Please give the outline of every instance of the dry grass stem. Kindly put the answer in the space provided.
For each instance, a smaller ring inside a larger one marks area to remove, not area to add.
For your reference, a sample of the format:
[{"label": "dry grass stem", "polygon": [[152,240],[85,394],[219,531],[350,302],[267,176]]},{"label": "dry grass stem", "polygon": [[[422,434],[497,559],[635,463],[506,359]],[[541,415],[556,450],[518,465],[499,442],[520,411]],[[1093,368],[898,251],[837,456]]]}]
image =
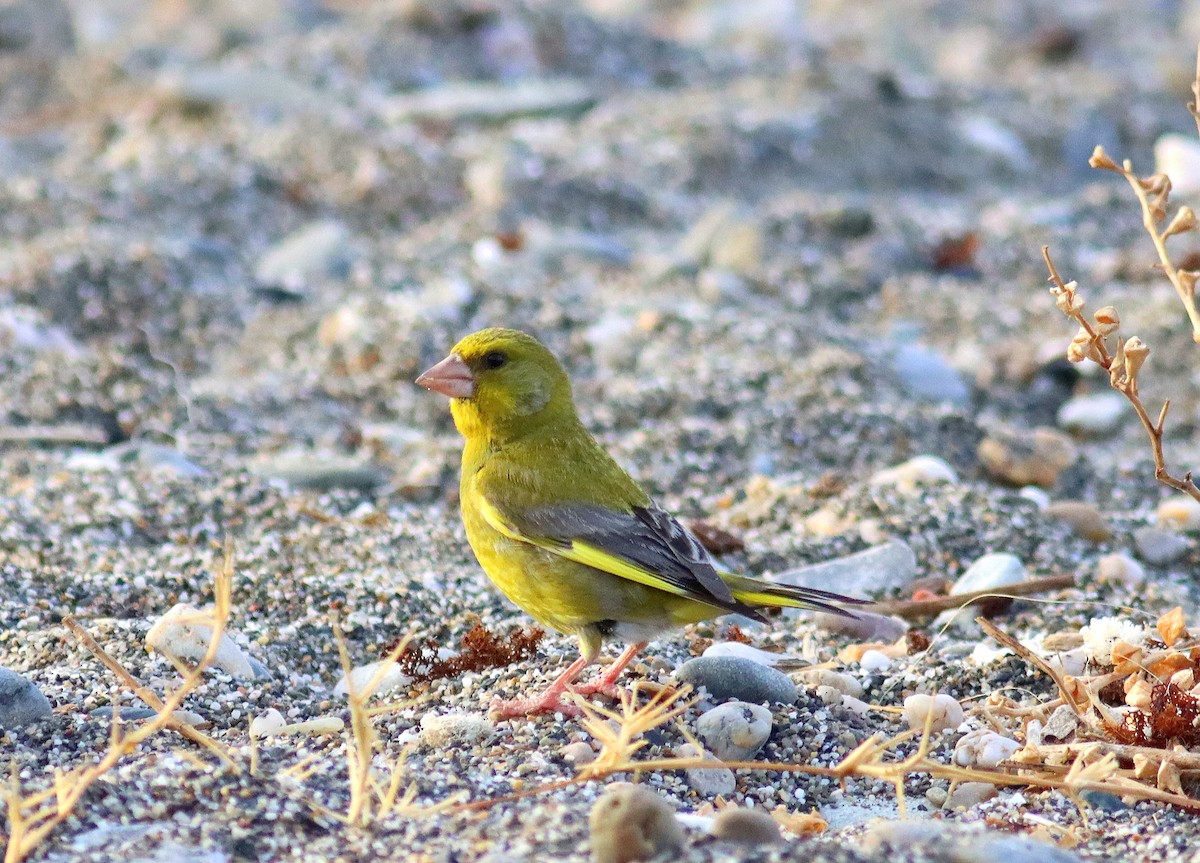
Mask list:
[{"label": "dry grass stem", "polygon": [[[98,761],[88,766],[56,771],[52,788],[26,795],[22,793],[14,770],[5,798],[10,832],[5,850],[4,863],[19,863],[37,848],[55,828],[70,816],[83,796],[91,786],[143,743],[165,728],[187,728],[172,715],[200,684],[205,671],[213,661],[230,615],[232,584],[232,549],[227,545],[224,565],[214,580],[214,605],[205,622],[212,630],[211,640],[205,654],[194,668],[187,671],[181,684],[165,699],[160,700],[139,684],[122,668],[118,676],[145,700],[157,709],[157,714],[128,734],[124,732],[114,711],[109,745]],[[111,668],[120,666],[96,646],[93,652]],[[96,644],[90,637],[84,641],[85,646]]]},{"label": "dry grass stem", "polygon": [[906,618],[914,618],[934,615],[945,610],[957,610],[985,599],[1022,597],[1048,591],[1072,588],[1076,586],[1076,579],[1071,573],[1028,580],[999,588],[995,588],[956,595],[940,596],[925,600],[901,600],[878,602],[862,606],[863,610],[886,615],[895,615]]}]

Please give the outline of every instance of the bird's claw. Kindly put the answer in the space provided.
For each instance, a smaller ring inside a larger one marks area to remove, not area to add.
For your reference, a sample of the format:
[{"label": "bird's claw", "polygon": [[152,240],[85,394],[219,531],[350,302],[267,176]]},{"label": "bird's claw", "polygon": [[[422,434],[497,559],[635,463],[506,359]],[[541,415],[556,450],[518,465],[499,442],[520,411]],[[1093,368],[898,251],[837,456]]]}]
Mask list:
[{"label": "bird's claw", "polygon": [[536,715],[540,713],[558,713],[569,718],[575,718],[583,714],[581,709],[573,703],[562,700],[563,690],[549,691],[537,696],[505,700],[497,698],[493,700],[489,706],[488,715],[490,719],[495,720]]}]

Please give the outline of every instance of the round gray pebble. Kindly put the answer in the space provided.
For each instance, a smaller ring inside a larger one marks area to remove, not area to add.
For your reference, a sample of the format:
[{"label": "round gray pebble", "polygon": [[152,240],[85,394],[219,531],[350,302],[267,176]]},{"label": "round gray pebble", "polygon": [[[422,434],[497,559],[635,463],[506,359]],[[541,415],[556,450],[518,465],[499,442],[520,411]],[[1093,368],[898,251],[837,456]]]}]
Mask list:
[{"label": "round gray pebble", "polygon": [[675,676],[682,683],[688,683],[697,689],[704,688],[713,699],[723,701],[731,698],[755,704],[768,703],[793,703],[797,696],[797,689],[794,683],[782,672],[739,657],[699,657],[690,660],[678,669]]}]

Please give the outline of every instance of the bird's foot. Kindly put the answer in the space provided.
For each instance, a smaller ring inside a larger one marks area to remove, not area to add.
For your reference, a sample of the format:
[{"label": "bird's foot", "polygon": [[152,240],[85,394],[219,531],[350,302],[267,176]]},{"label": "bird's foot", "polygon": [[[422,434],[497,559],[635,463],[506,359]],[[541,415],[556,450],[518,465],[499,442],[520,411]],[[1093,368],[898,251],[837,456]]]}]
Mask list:
[{"label": "bird's foot", "polygon": [[542,713],[559,713],[568,718],[575,718],[583,713],[578,706],[562,699],[568,691],[566,687],[558,688],[551,688],[536,696],[506,700],[497,698],[490,703],[488,714],[490,719],[495,720],[536,715]]},{"label": "bird's foot", "polygon": [[615,684],[615,679],[609,679],[607,674],[598,676],[592,680],[571,686],[572,691],[585,698],[594,694],[601,694],[616,701],[620,701],[622,689]]}]

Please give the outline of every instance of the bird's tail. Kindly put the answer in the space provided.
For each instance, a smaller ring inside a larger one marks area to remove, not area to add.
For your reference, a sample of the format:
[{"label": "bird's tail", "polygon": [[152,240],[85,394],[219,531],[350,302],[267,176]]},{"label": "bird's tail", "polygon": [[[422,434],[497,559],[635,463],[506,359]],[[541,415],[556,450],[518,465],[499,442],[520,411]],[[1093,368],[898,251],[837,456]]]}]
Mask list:
[{"label": "bird's tail", "polygon": [[869,600],[858,599],[823,590],[771,583],[749,578],[724,576],[725,580],[739,603],[755,608],[784,607],[810,609],[853,618],[854,614],[841,605],[865,605]]}]

